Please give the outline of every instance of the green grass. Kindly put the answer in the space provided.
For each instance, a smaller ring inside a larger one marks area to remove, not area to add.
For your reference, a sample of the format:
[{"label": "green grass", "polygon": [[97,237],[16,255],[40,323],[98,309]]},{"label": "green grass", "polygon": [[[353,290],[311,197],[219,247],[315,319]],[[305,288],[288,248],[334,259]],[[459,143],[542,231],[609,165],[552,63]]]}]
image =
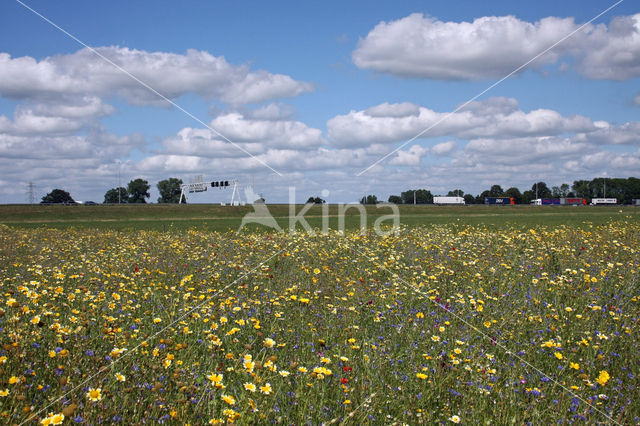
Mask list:
[{"label": "green grass", "polygon": [[[186,205],[153,205],[49,206],[31,205],[0,205],[0,223],[16,228],[35,228],[42,227],[62,229],[69,227],[128,230],[175,230],[180,231],[193,228],[221,232],[238,229],[244,215],[253,211],[252,206]],[[399,207],[401,224],[412,226],[445,224],[476,225],[499,227],[505,224],[524,227],[539,225],[556,226],[566,224],[574,226],[584,226],[604,224],[610,221],[625,218],[636,221],[640,218],[640,208],[627,206],[608,207],[520,206],[461,206],[405,205]],[[281,227],[289,228],[289,205],[268,205],[269,210]],[[321,206],[314,206],[305,213],[304,218],[312,228],[321,228],[323,211]],[[377,218],[392,213],[388,207],[366,206],[368,228],[372,226]],[[359,210],[350,207],[345,214],[345,226],[347,230],[360,228]],[[330,228],[338,229],[338,205],[328,206]],[[266,229],[259,226],[249,226],[250,230]],[[304,206],[298,205],[294,208],[299,212]]]}]

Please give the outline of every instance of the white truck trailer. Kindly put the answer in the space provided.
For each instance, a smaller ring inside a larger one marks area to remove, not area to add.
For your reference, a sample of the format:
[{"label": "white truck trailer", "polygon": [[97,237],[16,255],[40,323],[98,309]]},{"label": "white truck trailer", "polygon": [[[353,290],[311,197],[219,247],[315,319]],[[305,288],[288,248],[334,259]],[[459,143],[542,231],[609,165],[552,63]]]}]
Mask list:
[{"label": "white truck trailer", "polygon": [[439,205],[465,205],[465,202],[463,197],[453,196],[435,196],[433,199],[434,204]]}]

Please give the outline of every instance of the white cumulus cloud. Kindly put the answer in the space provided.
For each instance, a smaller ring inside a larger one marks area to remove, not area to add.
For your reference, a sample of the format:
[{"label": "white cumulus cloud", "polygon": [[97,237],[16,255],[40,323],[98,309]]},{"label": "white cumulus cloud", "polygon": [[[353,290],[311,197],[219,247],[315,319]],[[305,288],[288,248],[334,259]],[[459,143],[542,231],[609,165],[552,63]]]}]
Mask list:
[{"label": "white cumulus cloud", "polygon": [[[535,22],[524,21],[514,16],[487,16],[478,18],[470,22],[445,22],[419,13],[415,13],[398,20],[380,23],[372,29],[366,37],[360,40],[352,55],[355,65],[361,68],[403,76],[445,80],[473,80],[502,77],[514,71],[577,29],[579,25],[571,18],[547,17]],[[562,57],[570,57],[577,72],[586,78],[599,79],[626,80],[640,76],[640,13],[635,15],[615,18],[608,24],[588,25],[525,67],[536,69],[545,64],[557,64]],[[561,66],[565,70],[568,66],[564,61]]]}]

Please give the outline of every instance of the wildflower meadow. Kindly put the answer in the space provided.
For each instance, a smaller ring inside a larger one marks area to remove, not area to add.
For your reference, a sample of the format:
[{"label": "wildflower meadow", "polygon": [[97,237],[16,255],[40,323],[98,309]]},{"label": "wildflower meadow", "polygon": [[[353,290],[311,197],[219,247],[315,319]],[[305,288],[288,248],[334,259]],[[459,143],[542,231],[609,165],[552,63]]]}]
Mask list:
[{"label": "wildflower meadow", "polygon": [[104,423],[237,424],[466,424],[639,423],[640,224],[622,219],[601,225],[534,227],[465,225],[402,226],[397,233],[384,236],[354,231],[313,235],[258,232],[158,231],[128,231],[0,227],[0,422],[7,424],[99,424]]}]

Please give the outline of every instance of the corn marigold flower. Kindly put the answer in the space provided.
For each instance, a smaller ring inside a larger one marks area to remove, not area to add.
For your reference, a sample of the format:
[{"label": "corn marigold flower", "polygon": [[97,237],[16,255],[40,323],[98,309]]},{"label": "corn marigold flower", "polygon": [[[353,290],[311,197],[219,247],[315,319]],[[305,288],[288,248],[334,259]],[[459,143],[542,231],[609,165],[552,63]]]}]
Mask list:
[{"label": "corn marigold flower", "polygon": [[457,415],[454,415],[450,417],[447,419],[454,423],[459,424],[461,422],[461,418]]},{"label": "corn marigold flower", "polygon": [[273,339],[269,338],[266,338],[263,343],[265,347],[270,348],[272,348],[276,343]]},{"label": "corn marigold flower", "polygon": [[256,385],[252,383],[244,383],[244,389],[251,392],[255,392],[256,390]]},{"label": "corn marigold flower", "polygon": [[120,373],[116,373],[115,376],[116,380],[120,382],[124,382],[126,381],[126,377],[122,374]]},{"label": "corn marigold flower", "polygon": [[224,393],[221,397],[222,400],[229,405],[235,405],[236,401],[234,397],[230,395],[226,395]]},{"label": "corn marigold flower", "polygon": [[90,388],[88,392],[86,393],[86,397],[91,401],[96,402],[101,400],[102,398],[101,389],[99,388]]},{"label": "corn marigold flower", "polygon": [[269,395],[274,392],[270,384],[271,383],[266,383],[265,385],[260,387],[261,394],[262,393],[266,395]]},{"label": "corn marigold flower", "polygon": [[603,371],[600,371],[597,381],[601,386],[605,386],[610,379],[610,375],[609,374],[606,370],[601,370]]}]

